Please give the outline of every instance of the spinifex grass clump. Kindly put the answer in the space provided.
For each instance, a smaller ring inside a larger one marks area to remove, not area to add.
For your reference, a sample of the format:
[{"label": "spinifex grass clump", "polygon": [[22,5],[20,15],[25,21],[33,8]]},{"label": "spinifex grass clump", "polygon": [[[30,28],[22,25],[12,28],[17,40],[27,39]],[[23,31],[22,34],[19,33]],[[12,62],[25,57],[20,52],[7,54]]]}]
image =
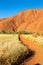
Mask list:
[{"label": "spinifex grass clump", "polygon": [[22,34],[27,40],[32,42],[35,43],[39,44],[39,45],[43,46],[43,35],[35,33],[33,34],[29,35],[31,34],[25,35],[27,34]]},{"label": "spinifex grass clump", "polygon": [[12,64],[17,65],[15,64],[19,65],[19,61],[20,63],[29,53],[29,51],[26,46],[24,46],[21,42],[20,40],[19,42],[19,38],[18,34],[14,35],[15,34],[8,34],[10,35],[6,34],[0,34],[0,65],[14,65]]}]

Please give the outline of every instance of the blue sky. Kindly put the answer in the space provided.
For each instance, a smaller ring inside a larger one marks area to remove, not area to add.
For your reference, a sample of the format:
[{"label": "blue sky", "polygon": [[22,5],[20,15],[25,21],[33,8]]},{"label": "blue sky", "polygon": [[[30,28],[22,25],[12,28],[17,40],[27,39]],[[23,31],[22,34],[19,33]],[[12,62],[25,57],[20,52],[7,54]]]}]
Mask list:
[{"label": "blue sky", "polygon": [[23,10],[34,9],[40,9],[41,8],[42,10],[43,6],[43,0],[0,0],[0,18],[4,18],[13,16],[19,13],[20,12],[25,11]]}]

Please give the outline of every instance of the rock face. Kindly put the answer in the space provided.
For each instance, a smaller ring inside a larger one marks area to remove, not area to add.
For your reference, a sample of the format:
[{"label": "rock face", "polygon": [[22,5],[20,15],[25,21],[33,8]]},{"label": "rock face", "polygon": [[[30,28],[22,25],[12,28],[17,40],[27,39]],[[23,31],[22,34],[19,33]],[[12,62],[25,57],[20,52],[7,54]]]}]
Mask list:
[{"label": "rock face", "polygon": [[8,18],[0,19],[0,31],[4,30],[5,31],[32,31],[39,32],[43,32],[43,8],[42,10],[38,9],[39,10],[27,10],[18,14],[18,15]]}]

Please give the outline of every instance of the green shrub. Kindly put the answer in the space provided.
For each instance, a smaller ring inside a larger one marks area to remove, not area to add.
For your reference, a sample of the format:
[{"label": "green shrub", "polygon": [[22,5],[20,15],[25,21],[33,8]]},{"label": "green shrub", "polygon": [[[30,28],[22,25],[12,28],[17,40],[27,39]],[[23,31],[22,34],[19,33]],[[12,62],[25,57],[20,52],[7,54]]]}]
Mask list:
[{"label": "green shrub", "polygon": [[32,32],[20,31],[16,32],[12,31],[4,31],[0,32],[0,34],[32,34],[36,32]]}]

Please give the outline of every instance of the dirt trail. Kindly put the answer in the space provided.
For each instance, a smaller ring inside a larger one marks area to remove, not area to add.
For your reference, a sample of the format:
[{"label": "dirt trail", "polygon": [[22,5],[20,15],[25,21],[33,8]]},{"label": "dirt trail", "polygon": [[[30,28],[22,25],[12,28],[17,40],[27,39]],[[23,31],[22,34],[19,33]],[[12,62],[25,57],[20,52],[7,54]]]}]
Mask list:
[{"label": "dirt trail", "polygon": [[26,60],[25,60],[23,64],[20,65],[33,65],[38,64],[43,65],[43,47],[37,44],[38,43],[33,43],[25,38],[25,34],[24,36],[22,35],[20,35],[20,40],[29,48],[34,51],[35,51],[35,53],[33,57],[29,58]]}]

